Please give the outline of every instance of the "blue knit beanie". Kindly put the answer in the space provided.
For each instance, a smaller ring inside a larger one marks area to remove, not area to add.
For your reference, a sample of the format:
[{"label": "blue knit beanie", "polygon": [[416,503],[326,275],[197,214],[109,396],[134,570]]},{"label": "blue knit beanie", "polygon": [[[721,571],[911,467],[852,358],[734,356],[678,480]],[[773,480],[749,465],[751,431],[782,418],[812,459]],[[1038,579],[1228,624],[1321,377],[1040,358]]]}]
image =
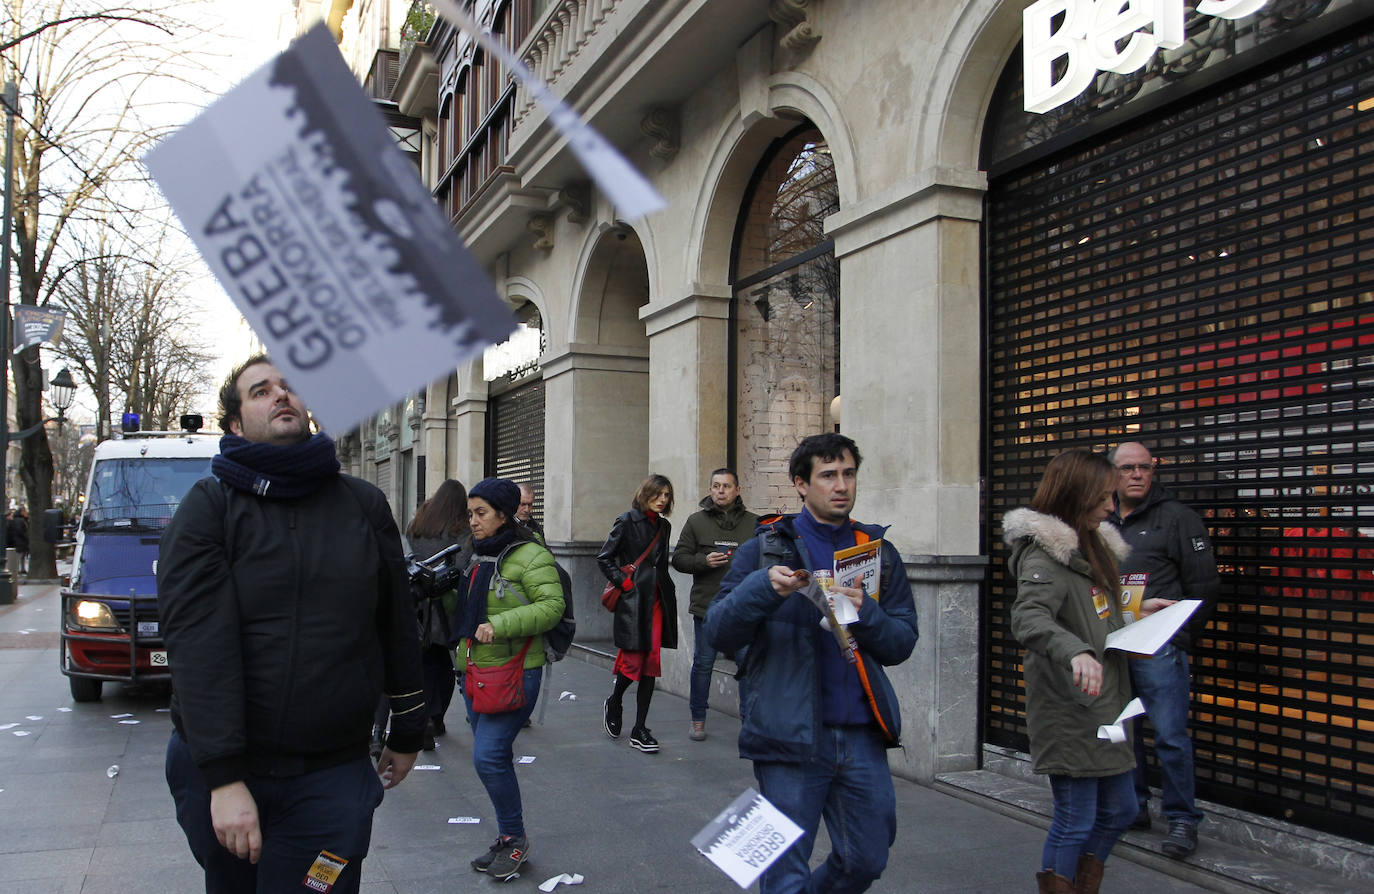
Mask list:
[{"label": "blue knit beanie", "polygon": [[510,479],[489,477],[482,480],[468,490],[468,496],[482,498],[494,508],[510,518],[514,518],[520,503],[520,487]]}]

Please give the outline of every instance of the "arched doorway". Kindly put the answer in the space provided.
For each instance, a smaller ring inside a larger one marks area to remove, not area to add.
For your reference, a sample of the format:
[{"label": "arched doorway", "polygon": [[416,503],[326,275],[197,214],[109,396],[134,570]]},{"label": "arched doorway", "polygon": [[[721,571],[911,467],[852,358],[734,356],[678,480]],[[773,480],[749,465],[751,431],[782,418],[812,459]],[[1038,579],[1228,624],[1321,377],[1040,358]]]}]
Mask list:
[{"label": "arched doorway", "polygon": [[746,504],[761,512],[778,511],[795,503],[795,491],[786,474],[788,457],[799,438],[829,428],[831,403],[839,393],[840,315],[839,266],[832,241],[824,234],[823,219],[839,210],[839,192],[829,147],[818,129],[807,121],[773,143],[765,154],[746,193],[732,254],[732,280],[730,389],[736,411],[729,415],[731,460],[740,473]]}]

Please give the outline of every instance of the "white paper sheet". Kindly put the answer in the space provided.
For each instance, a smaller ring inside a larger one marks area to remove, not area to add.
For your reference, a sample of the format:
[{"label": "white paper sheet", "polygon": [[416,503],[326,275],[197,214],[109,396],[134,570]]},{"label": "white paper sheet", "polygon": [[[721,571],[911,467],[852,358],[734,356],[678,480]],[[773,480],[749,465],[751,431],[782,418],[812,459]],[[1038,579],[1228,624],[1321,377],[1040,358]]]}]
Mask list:
[{"label": "white paper sheet", "polygon": [[1160,650],[1202,604],[1200,599],[1183,600],[1109,634],[1106,639],[1106,648],[1142,655],[1152,655]]},{"label": "white paper sheet", "polygon": [[666,202],[646,179],[609,143],[530,71],[519,58],[480,26],[455,0],[432,0],[439,15],[472,37],[488,52],[497,57],[533,98],[547,109],[550,121],[567,140],[569,147],[600,190],[609,197],[619,213],[628,219],[638,218],[666,207]]},{"label": "white paper sheet", "polygon": [[801,836],[801,828],[751,787],[738,797],[692,839],[693,846],[732,879],[741,888],[747,888]]},{"label": "white paper sheet", "polygon": [[345,64],[328,29],[320,24],[147,154],[143,159],[215,276],[263,342],[275,364],[326,430],[337,435],[454,369],[489,344],[503,341],[517,327],[481,266],[469,255],[372,103]]},{"label": "white paper sheet", "polygon": [[1123,725],[1125,721],[1146,712],[1145,707],[1139,698],[1133,698],[1124,708],[1112,724],[1099,726],[1097,734],[1098,739],[1106,739],[1114,743],[1120,743],[1126,741],[1127,735]]}]

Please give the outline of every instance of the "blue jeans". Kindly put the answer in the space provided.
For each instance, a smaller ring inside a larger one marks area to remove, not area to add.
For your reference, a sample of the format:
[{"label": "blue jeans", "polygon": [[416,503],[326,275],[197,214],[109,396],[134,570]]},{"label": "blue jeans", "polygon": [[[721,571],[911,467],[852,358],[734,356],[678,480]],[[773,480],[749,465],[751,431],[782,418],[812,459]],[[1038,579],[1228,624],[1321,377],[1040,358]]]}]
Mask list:
[{"label": "blue jeans", "polygon": [[693,616],[694,636],[694,655],[690,678],[689,710],[692,721],[702,721],[706,719],[714,663],[718,653],[712,648],[704,634],[704,619]]},{"label": "blue jeans", "polygon": [[365,757],[319,771],[284,777],[249,776],[245,781],[257,805],[263,844],[258,864],[234,856],[219,843],[210,820],[210,796],[187,743],[174,730],[167,746],[165,773],[176,807],[176,814],[192,852],[204,871],[206,894],[236,894],[303,890],[302,881],[322,850],[348,860],[330,894],[356,894],[360,887],[362,862],[368,853],[373,813],[383,798],[383,787],[370,760]]},{"label": "blue jeans", "polygon": [[[1197,825],[1204,816],[1196,807],[1193,749],[1188,729],[1190,705],[1190,670],[1187,652],[1168,645],[1151,659],[1130,659],[1129,664],[1133,689],[1145,706],[1154,735],[1154,749],[1160,768],[1163,797],[1163,812],[1167,820]],[[1139,808],[1147,807],[1150,796],[1145,777],[1145,751],[1139,720],[1133,737],[1137,767],[1134,773],[1135,792]]]},{"label": "blue jeans", "polygon": [[1130,772],[1124,772],[1116,775],[1101,777],[1074,777],[1051,775],[1050,779],[1054,802],[1054,811],[1051,824],[1042,852],[1042,867],[1071,880],[1075,878],[1079,855],[1092,855],[1105,862],[1116,842],[1135,817],[1137,808],[1134,797]]},{"label": "blue jeans", "polygon": [[464,693],[468,721],[473,731],[473,765],[491,800],[496,814],[499,835],[525,836],[520,791],[514,765],[513,742],[533,712],[541,686],[543,666],[524,670],[525,705],[518,710],[497,714],[480,714],[473,712],[471,699]]},{"label": "blue jeans", "polygon": [[[895,794],[884,743],[876,727],[870,726],[825,726],[821,728],[814,757],[806,763],[754,762],[754,772],[762,794],[802,829],[802,836],[762,875],[759,894],[779,894],[866,891],[885,869],[889,850],[896,837]],[[833,849],[824,863],[811,872],[809,866],[820,818],[824,817]]]}]

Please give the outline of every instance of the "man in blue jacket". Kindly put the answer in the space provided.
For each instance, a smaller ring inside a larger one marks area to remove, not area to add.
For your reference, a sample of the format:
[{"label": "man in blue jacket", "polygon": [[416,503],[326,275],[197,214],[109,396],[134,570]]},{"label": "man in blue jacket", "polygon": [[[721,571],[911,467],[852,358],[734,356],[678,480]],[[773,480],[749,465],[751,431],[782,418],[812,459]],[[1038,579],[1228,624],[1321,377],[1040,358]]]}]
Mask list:
[{"label": "man in blue jacket", "polygon": [[[740,667],[741,757],[752,760],[762,795],[802,828],[802,837],[763,874],[760,894],[788,892],[862,892],[882,875],[896,832],[895,795],[885,749],[899,745],[900,719],[896,696],[882,667],[901,664],[912,652],[918,633],[913,597],[899,553],[884,537],[886,528],[856,523],[849,517],[856,497],[860,453],[854,441],[835,432],[804,438],[790,457],[789,473],[804,504],[799,513],[762,521],[755,537],[740,547],[706,618],[706,635],[716,649],[735,655]],[[848,599],[859,616],[848,628],[853,648],[841,648],[836,636],[822,625],[823,613],[806,594],[815,572],[833,573],[835,551],[882,539],[877,593],[855,586],[834,586],[835,597]],[[833,846],[830,857],[812,873],[809,862],[822,815]]]}]

